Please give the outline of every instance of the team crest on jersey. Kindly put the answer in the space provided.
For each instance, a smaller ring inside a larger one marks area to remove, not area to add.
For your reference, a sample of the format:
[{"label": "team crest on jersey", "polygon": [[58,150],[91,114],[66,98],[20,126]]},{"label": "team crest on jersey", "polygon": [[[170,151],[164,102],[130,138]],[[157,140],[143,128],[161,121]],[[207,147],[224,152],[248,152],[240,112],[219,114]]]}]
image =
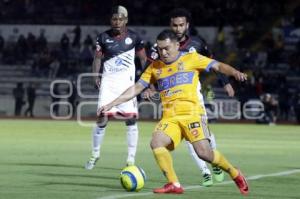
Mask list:
[{"label": "team crest on jersey", "polygon": [[192,48],[189,48],[189,52],[192,53],[192,52],[196,52],[196,49],[194,47],[190,47]]},{"label": "team crest on jersey", "polygon": [[178,71],[183,71],[184,69],[184,63],[181,61],[179,62],[177,67]]},{"label": "team crest on jersey", "polygon": [[125,40],[125,44],[128,45],[132,44],[133,40],[131,38],[127,37]]},{"label": "team crest on jersey", "polygon": [[104,41],[107,43],[113,43],[114,41],[115,40],[107,39]]},{"label": "team crest on jersey", "polygon": [[168,72],[172,72],[172,68],[170,68],[169,67]]},{"label": "team crest on jersey", "polygon": [[162,72],[162,69],[157,69],[156,73],[157,77],[161,77],[160,76]]}]

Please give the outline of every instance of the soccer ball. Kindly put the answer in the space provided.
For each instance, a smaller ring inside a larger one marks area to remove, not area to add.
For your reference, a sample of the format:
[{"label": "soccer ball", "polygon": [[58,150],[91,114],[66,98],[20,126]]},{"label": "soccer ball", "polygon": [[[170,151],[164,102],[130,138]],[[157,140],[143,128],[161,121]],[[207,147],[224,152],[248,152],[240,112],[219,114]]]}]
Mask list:
[{"label": "soccer ball", "polygon": [[144,173],[143,169],[137,166],[126,166],[121,172],[120,177],[120,181],[122,186],[125,190],[133,192],[133,191],[137,191],[141,190],[144,186],[144,185],[146,178],[145,171]]}]

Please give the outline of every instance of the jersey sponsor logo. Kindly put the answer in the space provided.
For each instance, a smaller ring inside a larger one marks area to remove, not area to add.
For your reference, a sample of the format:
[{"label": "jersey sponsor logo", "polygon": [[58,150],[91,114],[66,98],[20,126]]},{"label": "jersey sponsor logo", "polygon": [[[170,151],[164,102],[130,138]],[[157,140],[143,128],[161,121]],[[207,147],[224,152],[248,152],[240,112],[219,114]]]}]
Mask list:
[{"label": "jersey sponsor logo", "polygon": [[192,48],[189,48],[189,52],[192,53],[192,52],[196,52],[196,49],[194,47],[190,47]]},{"label": "jersey sponsor logo", "polygon": [[118,66],[122,65],[123,60],[121,58],[117,58],[115,61],[115,64]]},{"label": "jersey sponsor logo", "polygon": [[192,129],[191,132],[192,134],[196,139],[199,135],[199,131],[196,129]]},{"label": "jersey sponsor logo", "polygon": [[199,128],[201,126],[200,123],[201,122],[195,122],[188,124],[188,128],[191,129]]},{"label": "jersey sponsor logo", "polygon": [[156,72],[157,77],[159,78],[162,72],[162,69],[158,69]]},{"label": "jersey sponsor logo", "polygon": [[191,84],[193,80],[194,74],[194,72],[179,72],[167,77],[160,79],[157,81],[158,85],[158,90],[162,91],[165,90],[169,89],[176,86],[186,84]]},{"label": "jersey sponsor logo", "polygon": [[105,42],[108,43],[113,43],[114,41],[115,40],[106,39]]},{"label": "jersey sponsor logo", "polygon": [[108,67],[104,70],[107,72],[113,73],[124,72],[129,71],[125,68],[121,67],[122,68],[118,67]]},{"label": "jersey sponsor logo", "polygon": [[173,90],[175,91],[168,90],[164,91],[161,93],[162,97],[170,97],[177,93],[179,93],[183,91],[180,89],[178,90]]},{"label": "jersey sponsor logo", "polygon": [[127,37],[125,40],[125,44],[128,45],[132,44],[133,40],[131,38]]},{"label": "jersey sponsor logo", "polygon": [[125,68],[109,68],[108,71],[112,73],[123,72],[128,70]]}]

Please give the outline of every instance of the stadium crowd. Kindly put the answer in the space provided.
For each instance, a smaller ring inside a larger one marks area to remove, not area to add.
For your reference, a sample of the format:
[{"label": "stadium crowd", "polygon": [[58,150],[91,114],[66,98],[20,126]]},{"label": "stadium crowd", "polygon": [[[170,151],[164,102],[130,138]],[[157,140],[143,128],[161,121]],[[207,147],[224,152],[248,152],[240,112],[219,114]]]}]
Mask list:
[{"label": "stadium crowd", "polygon": [[169,22],[167,20],[161,21],[167,17],[152,17],[163,15],[167,13],[175,7],[185,7],[190,10],[195,19],[195,25],[216,26],[220,24],[231,25],[245,23],[253,23],[257,25],[263,25],[265,20],[269,20],[276,16],[284,14],[285,10],[286,1],[282,0],[274,1],[244,0],[240,1],[230,0],[225,1],[219,0],[211,0],[193,1],[187,2],[175,0],[167,1],[151,0],[141,0],[132,2],[128,0],[122,1],[102,1],[84,0],[74,1],[70,0],[60,1],[58,0],[48,1],[28,0],[24,1],[4,0],[0,2],[1,11],[0,9],[0,23],[11,23],[16,24],[20,23],[41,24],[98,24],[105,25],[110,16],[107,10],[110,10],[113,4],[121,4],[125,6],[130,13],[134,13],[134,17],[130,18],[130,23],[136,25],[165,25]]}]

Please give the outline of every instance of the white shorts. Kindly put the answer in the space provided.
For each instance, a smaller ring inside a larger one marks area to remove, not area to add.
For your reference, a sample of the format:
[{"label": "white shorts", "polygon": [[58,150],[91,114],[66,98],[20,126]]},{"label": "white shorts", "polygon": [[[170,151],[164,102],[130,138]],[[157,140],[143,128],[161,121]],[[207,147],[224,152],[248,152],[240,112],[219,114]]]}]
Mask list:
[{"label": "white shorts", "polygon": [[[98,108],[107,104],[111,102],[118,97],[128,88],[134,84],[134,81],[130,82],[125,82],[120,79],[116,79],[119,81],[115,83],[115,79],[113,80],[109,78],[103,78],[101,82],[100,90],[99,91],[98,104]],[[128,118],[137,117],[138,115],[137,101],[135,97],[133,99],[114,107],[105,114],[108,116],[112,116],[117,119],[121,119]],[[122,84],[118,83],[121,82]]]}]

